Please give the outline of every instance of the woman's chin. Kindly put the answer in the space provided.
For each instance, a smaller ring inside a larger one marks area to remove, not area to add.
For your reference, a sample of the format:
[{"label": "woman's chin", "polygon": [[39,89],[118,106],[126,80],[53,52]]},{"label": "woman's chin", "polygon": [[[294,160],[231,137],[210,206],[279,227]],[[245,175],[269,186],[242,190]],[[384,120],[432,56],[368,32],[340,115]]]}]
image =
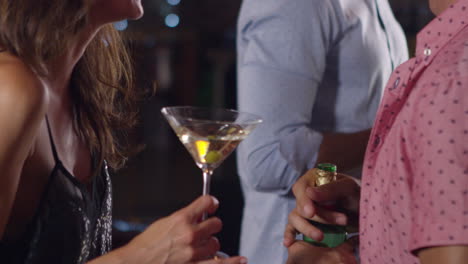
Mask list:
[{"label": "woman's chin", "polygon": [[134,3],[134,6],[130,9],[132,10],[130,14],[128,15],[127,19],[133,20],[137,20],[141,18],[144,14],[144,9],[140,2],[138,3]]},{"label": "woman's chin", "polygon": [[141,18],[142,16],[143,18],[144,13],[143,9],[141,9],[137,12],[136,12],[127,18],[130,20],[137,20]]}]

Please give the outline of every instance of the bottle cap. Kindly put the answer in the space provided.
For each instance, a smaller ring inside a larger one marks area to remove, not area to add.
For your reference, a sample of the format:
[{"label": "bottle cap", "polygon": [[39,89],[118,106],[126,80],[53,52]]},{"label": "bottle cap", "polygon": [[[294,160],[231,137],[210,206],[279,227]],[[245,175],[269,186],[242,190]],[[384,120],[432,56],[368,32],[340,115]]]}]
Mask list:
[{"label": "bottle cap", "polygon": [[326,184],[327,184],[336,180],[336,176],[337,166],[333,164],[329,163],[322,163],[317,165],[317,168],[315,176],[315,186],[320,186]]}]

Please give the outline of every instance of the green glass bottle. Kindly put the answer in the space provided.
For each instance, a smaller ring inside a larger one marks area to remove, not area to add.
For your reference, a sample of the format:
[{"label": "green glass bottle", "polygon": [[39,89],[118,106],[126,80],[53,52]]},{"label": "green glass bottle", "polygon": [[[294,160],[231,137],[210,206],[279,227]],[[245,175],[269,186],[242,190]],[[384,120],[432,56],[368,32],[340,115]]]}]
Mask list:
[{"label": "green glass bottle", "polygon": [[[317,241],[310,238],[306,236],[303,236],[303,240],[315,246],[326,247],[332,248],[337,246],[341,244],[345,241],[347,236],[346,227],[344,226],[325,224],[310,220],[310,223],[321,230],[324,234],[324,237],[322,241]],[[315,177],[315,186],[320,186],[331,182],[336,180],[337,166],[333,164],[327,163],[321,163],[323,164],[318,164]],[[327,207],[332,207],[332,205],[327,205]]]}]

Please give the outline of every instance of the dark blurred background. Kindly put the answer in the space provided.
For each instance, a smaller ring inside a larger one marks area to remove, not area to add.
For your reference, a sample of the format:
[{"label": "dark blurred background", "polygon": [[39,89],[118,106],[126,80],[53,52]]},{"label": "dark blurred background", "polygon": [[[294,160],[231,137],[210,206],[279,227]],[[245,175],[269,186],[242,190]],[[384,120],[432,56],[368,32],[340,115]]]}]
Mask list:
[{"label": "dark blurred background", "polygon": [[[191,105],[236,108],[236,68],[235,53],[236,21],[242,0],[147,0],[142,3],[145,8],[145,15],[141,20],[116,22],[116,27],[124,32],[129,37],[135,62],[138,85],[140,89],[145,89],[155,83],[157,87],[156,94],[145,99],[141,104],[141,120],[134,134],[135,140],[146,145],[145,150],[130,158],[128,166],[114,175],[114,206],[115,226],[123,231],[132,230],[141,230],[148,224],[155,220],[168,215],[189,203],[202,193],[202,177],[201,172],[165,121],[160,112],[161,107],[171,105]],[[218,235],[224,252],[235,256],[238,252],[239,234],[243,203],[236,167],[235,155],[231,155],[215,172],[212,181],[212,192],[220,201],[220,207],[217,214],[223,221],[224,225],[223,231]],[[433,17],[427,6],[426,0],[389,0],[407,36],[411,55],[415,45],[415,34]]]}]

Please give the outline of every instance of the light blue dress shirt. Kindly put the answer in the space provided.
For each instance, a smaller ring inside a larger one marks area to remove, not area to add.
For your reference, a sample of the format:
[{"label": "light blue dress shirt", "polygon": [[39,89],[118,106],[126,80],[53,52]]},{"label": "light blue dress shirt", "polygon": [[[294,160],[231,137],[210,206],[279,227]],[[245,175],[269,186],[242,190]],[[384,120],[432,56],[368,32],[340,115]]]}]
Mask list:
[{"label": "light blue dress shirt", "polygon": [[282,244],[284,231],[289,213],[296,205],[290,190],[295,181],[307,170],[314,167],[322,137],[321,131],[348,133],[364,130],[372,126],[385,84],[393,69],[408,58],[405,37],[386,0],[244,0],[238,22],[238,109],[262,116],[264,121],[238,148],[238,167],[245,201],[241,237],[240,254],[247,256],[251,264],[284,264],[287,257],[287,251]]}]

